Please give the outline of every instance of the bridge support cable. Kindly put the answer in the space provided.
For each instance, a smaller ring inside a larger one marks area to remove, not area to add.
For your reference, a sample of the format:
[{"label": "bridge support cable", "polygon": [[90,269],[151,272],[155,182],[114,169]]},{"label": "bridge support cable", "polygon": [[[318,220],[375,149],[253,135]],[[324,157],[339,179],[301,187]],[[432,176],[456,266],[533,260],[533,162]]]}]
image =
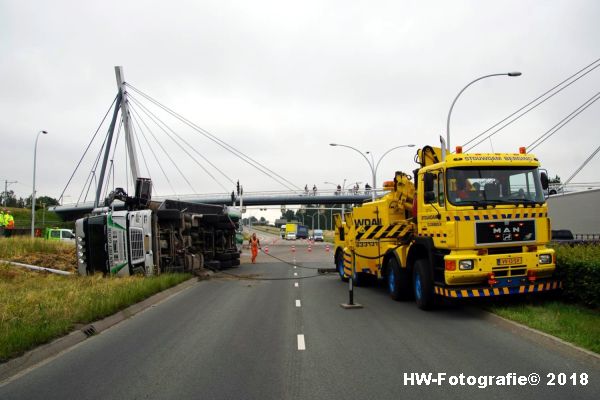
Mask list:
[{"label": "bridge support cable", "polygon": [[106,119],[114,105],[119,95],[116,95],[97,128],[94,133],[90,141],[86,147],[83,154],[77,164],[74,170],[61,193],[58,199],[59,204],[63,198],[65,192],[69,186],[71,182],[82,162],[90,148]]},{"label": "bridge support cable", "polygon": [[[196,150],[191,144],[184,139],[171,128],[136,99],[131,97],[132,101],[134,101],[137,106],[141,107],[144,112],[148,117],[153,119],[156,124],[160,123],[164,128],[160,128],[168,134],[165,130],[166,129],[171,132],[171,134],[178,138],[181,142],[187,146],[195,153],[199,156],[218,172],[226,179],[234,185],[236,184],[233,180],[201,153]],[[205,171],[220,185],[224,188],[225,192],[229,191],[223,186],[206,170]],[[175,141],[172,137],[171,139]]]},{"label": "bridge support cable", "polygon": [[[140,150],[140,152],[142,156],[142,160],[146,169],[147,177],[151,179],[151,182],[155,193],[158,194],[158,193],[155,187],[155,182],[152,178],[151,172],[146,159],[145,153],[146,152],[142,151],[142,147],[139,138],[138,132],[133,124],[130,124],[134,140]],[[131,120],[131,114],[130,116],[130,122]]]},{"label": "bridge support cable", "polygon": [[118,147],[119,139],[120,139],[123,125],[123,121],[121,119],[117,133],[114,146],[112,146],[112,155],[110,160],[110,164],[107,181],[104,190],[100,199],[104,199],[108,196],[111,180],[113,184],[113,191],[115,187],[115,172],[114,163],[116,151]]},{"label": "bridge support cable", "polygon": [[[83,197],[83,202],[85,202],[89,193],[90,188],[93,182],[94,186],[97,182],[95,174],[97,168],[102,155],[102,151],[105,146],[107,141],[108,135],[106,135],[99,150],[95,160],[93,164],[89,174],[82,188],[82,191],[79,196],[76,204],[79,204]],[[87,190],[85,189],[87,185]]]},{"label": "bridge support cable", "polygon": [[598,100],[600,99],[600,92],[598,92],[569,114],[547,131],[526,147],[528,152],[532,151],[552,136],[559,130],[563,127],[573,119],[588,108]]},{"label": "bridge support cable", "polygon": [[[467,149],[466,150],[464,151],[469,151],[476,147],[490,138],[528,113],[532,111],[579,80],[600,67],[600,58],[594,61],[570,76],[539,96],[534,99],[492,126],[474,137],[462,145]],[[511,118],[516,115],[518,115],[470,147],[466,148],[470,144]]]},{"label": "bridge support cable", "polygon": [[121,105],[122,97],[121,93],[118,94],[115,106],[112,117],[106,142],[105,151],[103,159],[99,178],[97,188],[94,204],[94,208],[98,207],[106,170],[106,166],[108,161],[114,130],[119,110],[119,106]]},{"label": "bridge support cable", "polygon": [[283,185],[283,186],[290,190],[302,190],[298,186],[241,151],[202,128],[170,109],[140,90],[128,83],[124,83],[128,87],[163,110],[198,132],[224,149],[269,177],[275,180],[274,175],[291,186]]},{"label": "bridge support cable", "polygon": [[208,175],[220,186],[221,186],[226,193],[228,190],[216,177],[186,149],[182,144],[175,140],[168,130],[163,127],[163,125],[166,126],[163,122],[158,119],[155,119],[155,117],[146,111],[144,106],[139,104],[134,98],[130,96],[130,100],[132,100],[132,105],[140,106],[142,111],[175,143],[183,152],[189,156],[191,160],[195,163]]},{"label": "bridge support cable", "polygon": [[[161,171],[167,182],[173,194],[177,195],[175,190],[159,159],[156,154],[138,120],[130,107],[131,112],[132,111],[131,118],[133,120],[133,124],[134,128],[137,124],[137,129],[141,134],[155,161]],[[154,180],[153,183],[154,186]]]},{"label": "bridge support cable", "polygon": [[600,147],[599,145],[592,153],[583,163],[563,184],[561,185],[564,187],[571,182],[571,181],[596,155],[600,151]]},{"label": "bridge support cable", "polygon": [[[154,140],[158,145],[164,154],[171,163],[176,169],[181,176],[191,189],[193,193],[195,190],[190,182],[185,175],[178,166],[168,152],[161,143],[156,136],[150,127],[146,123],[139,115],[134,107],[130,104],[130,109],[132,112],[132,116],[134,120],[139,126],[139,123],[143,124],[146,129],[150,134]],[[170,185],[170,181],[163,168],[163,172]]]}]

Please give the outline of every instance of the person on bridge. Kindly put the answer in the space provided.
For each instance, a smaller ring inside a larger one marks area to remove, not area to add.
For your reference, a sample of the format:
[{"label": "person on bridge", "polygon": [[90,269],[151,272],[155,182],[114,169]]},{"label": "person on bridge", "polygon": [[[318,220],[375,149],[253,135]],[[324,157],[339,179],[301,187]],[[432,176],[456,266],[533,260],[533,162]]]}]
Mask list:
[{"label": "person on bridge", "polygon": [[249,240],[249,241],[251,249],[251,260],[254,265],[258,253],[258,249],[260,249],[260,242],[255,233],[254,232]]},{"label": "person on bridge", "polygon": [[313,194],[315,197],[317,193],[317,189],[316,185],[313,185],[313,190],[312,188],[313,192]]}]

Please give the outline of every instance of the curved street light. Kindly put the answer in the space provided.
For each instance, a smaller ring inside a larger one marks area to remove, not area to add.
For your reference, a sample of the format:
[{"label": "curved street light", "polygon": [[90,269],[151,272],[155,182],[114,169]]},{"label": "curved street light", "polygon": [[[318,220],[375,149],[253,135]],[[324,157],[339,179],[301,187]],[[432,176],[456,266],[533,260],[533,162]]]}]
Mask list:
[{"label": "curved street light", "polygon": [[33,179],[32,202],[32,207],[31,230],[31,237],[34,238],[35,236],[35,212],[36,194],[36,190],[35,186],[36,182],[36,165],[37,149],[37,145],[40,134],[47,134],[48,132],[44,130],[40,130],[37,134],[34,147],[33,171]]},{"label": "curved street light", "polygon": [[[377,164],[375,164],[372,152],[366,151],[368,152],[364,153],[357,149],[351,146],[347,145],[334,143],[330,143],[330,146],[336,146],[349,148],[359,153],[367,162],[371,170],[372,176],[372,182],[373,186],[371,190],[372,200],[375,200],[376,180],[376,175],[379,165],[384,157],[392,151],[399,148],[406,147],[414,147],[414,144],[400,145],[387,150],[378,160]],[[366,154],[371,154],[371,160],[365,155]]]},{"label": "curved street light", "polygon": [[452,103],[448,114],[447,121],[447,131],[446,146],[448,151],[450,151],[450,119],[453,108],[457,100],[464,91],[470,86],[476,82],[486,78],[497,76],[502,76],[517,77],[523,74],[520,72],[510,72],[506,73],[500,73],[485,75],[478,78],[472,81],[465,86],[457,95]]}]

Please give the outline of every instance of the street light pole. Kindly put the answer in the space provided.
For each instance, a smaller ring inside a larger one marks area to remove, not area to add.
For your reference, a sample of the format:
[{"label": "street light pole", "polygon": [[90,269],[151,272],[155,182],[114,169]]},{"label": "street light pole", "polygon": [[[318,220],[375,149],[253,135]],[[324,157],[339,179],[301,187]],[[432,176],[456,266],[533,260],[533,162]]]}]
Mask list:
[{"label": "street light pole", "polygon": [[366,154],[370,154],[372,160],[369,160],[365,154],[359,150],[351,146],[346,145],[342,144],[330,143],[330,146],[337,146],[349,148],[359,153],[367,162],[371,170],[372,176],[372,183],[373,185],[371,189],[372,199],[374,202],[375,198],[375,192],[377,187],[376,184],[376,174],[378,167],[382,160],[387,154],[396,149],[403,147],[413,147],[416,145],[412,144],[402,145],[396,146],[388,150],[381,156],[375,165],[374,158],[372,152],[367,151]]},{"label": "street light pole", "polygon": [[[374,166],[364,153],[357,149],[351,146],[342,144],[330,143],[330,146],[336,147],[334,146],[345,147],[351,149],[357,152],[366,160],[368,164],[370,169],[371,169],[372,176],[373,178],[375,174],[374,170]],[[375,200],[375,196],[374,189],[375,189],[373,186],[372,199],[373,200]],[[375,184],[374,181],[373,184]]]},{"label": "street light pole", "polygon": [[476,82],[486,78],[497,76],[502,76],[517,77],[523,74],[520,72],[509,72],[507,73],[500,73],[485,75],[478,78],[472,81],[465,86],[457,95],[451,105],[447,118],[447,135],[446,142],[447,150],[450,151],[450,119],[453,108],[457,100],[464,91],[470,86]]},{"label": "street light pole", "polygon": [[393,147],[389,149],[385,152],[380,157],[377,163],[375,164],[374,161],[372,152],[366,152],[371,154],[372,159],[375,166],[374,168],[373,185],[373,190],[375,190],[376,186],[376,175],[379,166],[384,157],[392,151],[398,149],[398,148],[409,147],[413,147],[416,145],[412,144],[407,144],[405,145],[401,145]]},{"label": "street light pole", "polygon": [[31,231],[31,237],[34,238],[35,236],[35,212],[36,190],[35,186],[36,182],[36,165],[37,149],[37,145],[40,134],[47,134],[48,132],[44,130],[40,130],[37,134],[34,147],[33,173],[33,179],[32,202],[32,208]]}]

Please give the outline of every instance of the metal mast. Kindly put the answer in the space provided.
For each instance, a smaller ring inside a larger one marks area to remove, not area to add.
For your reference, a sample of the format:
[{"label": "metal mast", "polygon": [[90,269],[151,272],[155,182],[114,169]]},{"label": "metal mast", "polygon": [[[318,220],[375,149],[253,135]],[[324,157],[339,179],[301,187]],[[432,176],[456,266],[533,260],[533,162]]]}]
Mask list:
[{"label": "metal mast", "polygon": [[122,67],[120,66],[115,66],[115,71],[118,89],[121,96],[121,110],[122,118],[125,134],[126,143],[130,165],[130,169],[132,176],[134,188],[135,187],[136,181],[139,176],[139,170],[135,142],[132,134],[128,104],[128,99]]}]

